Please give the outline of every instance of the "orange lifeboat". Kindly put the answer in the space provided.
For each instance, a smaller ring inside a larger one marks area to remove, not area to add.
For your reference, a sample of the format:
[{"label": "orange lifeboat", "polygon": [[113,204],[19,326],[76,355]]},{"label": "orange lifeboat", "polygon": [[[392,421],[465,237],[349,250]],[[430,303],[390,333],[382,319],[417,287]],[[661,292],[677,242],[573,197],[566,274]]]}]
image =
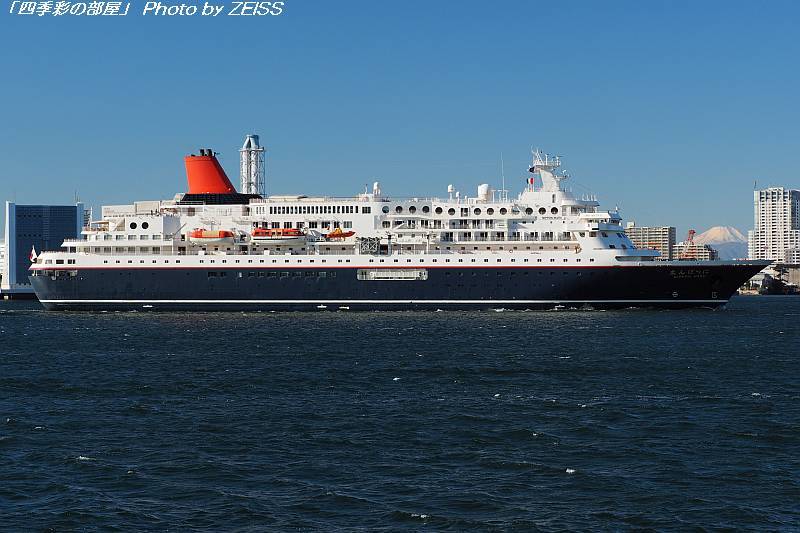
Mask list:
[{"label": "orange lifeboat", "polygon": [[251,235],[251,239],[255,241],[261,241],[276,242],[280,243],[285,242],[292,242],[304,239],[305,235],[300,229],[290,228],[253,228]]},{"label": "orange lifeboat", "polygon": [[349,231],[345,232],[340,228],[336,228],[325,236],[326,240],[341,240],[355,235],[355,231]]},{"label": "orange lifeboat", "polygon": [[200,244],[210,244],[231,243],[234,239],[234,232],[223,230],[214,230],[196,229],[188,232],[188,240],[193,243]]}]

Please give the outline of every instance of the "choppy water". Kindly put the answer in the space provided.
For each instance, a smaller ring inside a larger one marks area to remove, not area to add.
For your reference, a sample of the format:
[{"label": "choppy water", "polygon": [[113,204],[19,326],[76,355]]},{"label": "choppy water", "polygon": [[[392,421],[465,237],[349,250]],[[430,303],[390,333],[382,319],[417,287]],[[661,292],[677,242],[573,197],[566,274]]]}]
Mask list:
[{"label": "choppy water", "polygon": [[62,314],[41,312],[35,304],[3,303],[0,307],[0,530],[265,530],[684,529],[689,528],[800,529],[800,298],[738,297],[725,311],[702,311],[244,314]]}]

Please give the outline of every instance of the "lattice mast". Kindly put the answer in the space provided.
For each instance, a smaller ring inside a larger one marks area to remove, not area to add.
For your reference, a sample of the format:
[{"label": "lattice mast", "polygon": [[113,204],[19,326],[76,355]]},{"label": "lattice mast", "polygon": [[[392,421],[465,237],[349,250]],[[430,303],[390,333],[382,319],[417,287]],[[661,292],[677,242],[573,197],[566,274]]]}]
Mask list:
[{"label": "lattice mast", "polygon": [[255,194],[266,195],[265,178],[265,147],[260,146],[259,141],[259,136],[254,134],[250,134],[246,136],[243,146],[240,150],[240,179],[241,183],[240,192],[244,194]]}]

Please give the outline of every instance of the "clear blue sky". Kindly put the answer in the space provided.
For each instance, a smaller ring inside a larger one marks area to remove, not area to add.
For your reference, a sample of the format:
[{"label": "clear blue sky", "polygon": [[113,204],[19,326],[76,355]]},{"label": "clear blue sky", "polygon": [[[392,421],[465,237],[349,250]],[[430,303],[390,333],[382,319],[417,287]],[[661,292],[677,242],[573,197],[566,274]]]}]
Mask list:
[{"label": "clear blue sky", "polygon": [[564,155],[576,191],[592,190],[608,208],[619,205],[626,220],[702,230],[717,224],[751,228],[753,182],[800,187],[799,141],[800,41],[797,36],[800,2],[595,1],[289,0],[281,17],[142,18],[143,1],[136,0],[125,18],[23,17],[0,13],[0,159],[0,198],[25,202],[70,203],[76,190],[88,204],[127,203],[137,199],[168,198],[185,188],[182,156],[204,145],[218,150],[231,178],[236,178],[238,148],[246,132],[258,132],[269,148],[269,192],[351,195],[378,177],[389,195],[444,195],[448,182],[471,193],[480,182],[499,183],[499,154],[504,153],[507,183],[514,192],[522,187],[531,144]]}]

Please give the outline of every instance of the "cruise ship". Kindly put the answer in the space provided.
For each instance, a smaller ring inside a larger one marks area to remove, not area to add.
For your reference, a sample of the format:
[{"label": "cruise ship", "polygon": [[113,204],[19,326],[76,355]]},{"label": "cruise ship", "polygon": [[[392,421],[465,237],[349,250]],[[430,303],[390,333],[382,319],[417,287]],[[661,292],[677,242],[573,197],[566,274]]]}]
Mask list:
[{"label": "cruise ship", "polygon": [[210,148],[184,158],[189,190],[168,200],[102,207],[102,217],[84,229],[80,239],[64,241],[62,249],[32,254],[31,281],[38,298],[47,310],[251,310],[256,311],[498,309],[572,309],[721,307],[747,279],[769,264],[764,261],[660,261],[658,251],[636,248],[624,233],[618,210],[603,210],[594,196],[578,196],[565,188],[560,158],[535,150],[521,191],[515,197],[483,183],[471,197],[449,185],[446,196],[393,198],[383,194],[379,182],[350,197],[264,195],[264,149],[252,134],[240,151],[241,191],[237,191]]}]

